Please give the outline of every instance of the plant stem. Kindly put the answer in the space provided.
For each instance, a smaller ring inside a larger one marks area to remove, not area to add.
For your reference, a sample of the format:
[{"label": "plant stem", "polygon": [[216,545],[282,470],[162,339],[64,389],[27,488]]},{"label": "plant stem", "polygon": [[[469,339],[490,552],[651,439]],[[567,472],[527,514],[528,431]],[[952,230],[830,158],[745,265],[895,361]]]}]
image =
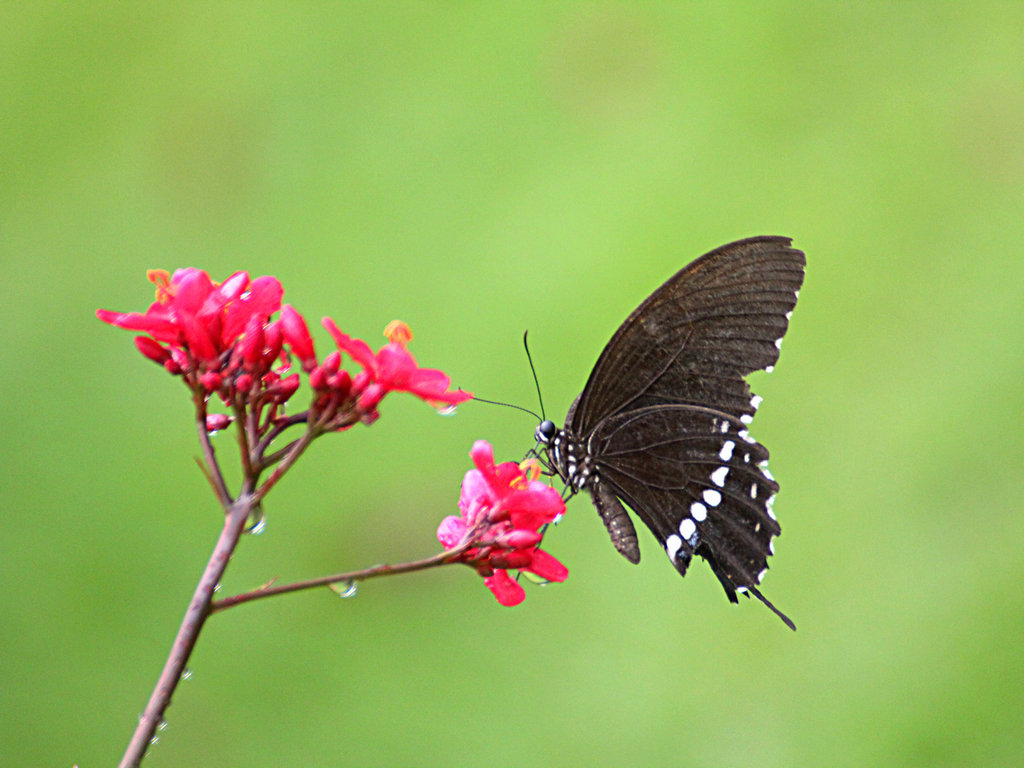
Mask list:
[{"label": "plant stem", "polygon": [[123,768],[135,767],[139,765],[164,715],[205,622],[210,613],[214,591],[222,576],[256,502],[250,494],[234,501],[224,518],[224,527],[194,593],[163,669],[119,766]]},{"label": "plant stem", "polygon": [[205,465],[204,473],[211,484],[222,506],[227,509],[231,501],[225,480],[219,466],[206,424],[207,409],[206,402],[200,395],[196,394],[193,399],[196,410],[196,427]]},{"label": "plant stem", "polygon": [[212,602],[210,614],[216,613],[241,604],[259,599],[342,582],[354,582],[366,580],[375,577],[420,571],[458,561],[460,554],[470,547],[468,543],[453,549],[445,551],[426,559],[393,565],[383,564],[360,570],[320,577],[278,586],[267,586]]}]

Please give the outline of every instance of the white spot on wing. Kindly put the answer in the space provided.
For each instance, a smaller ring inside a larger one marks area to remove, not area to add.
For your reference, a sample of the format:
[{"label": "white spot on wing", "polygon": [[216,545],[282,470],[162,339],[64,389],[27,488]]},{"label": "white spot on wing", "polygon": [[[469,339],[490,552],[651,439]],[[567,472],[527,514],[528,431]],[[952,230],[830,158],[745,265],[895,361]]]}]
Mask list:
[{"label": "white spot on wing", "polygon": [[703,522],[707,517],[707,508],[700,502],[693,502],[690,507],[690,513],[694,520],[698,522]]},{"label": "white spot on wing", "polygon": [[696,526],[693,520],[687,517],[682,520],[679,525],[679,531],[682,537],[687,540],[691,539],[696,533]]},{"label": "white spot on wing", "polygon": [[725,481],[729,471],[727,466],[718,467],[714,472],[711,473],[711,479],[714,484],[720,487],[724,487]]},{"label": "white spot on wing", "polygon": [[723,462],[727,462],[731,460],[735,445],[734,441],[729,440],[725,442],[719,454],[720,458]]},{"label": "white spot on wing", "polygon": [[682,545],[682,539],[678,536],[673,534],[668,537],[665,545],[667,554],[670,560],[674,561]]},{"label": "white spot on wing", "polygon": [[706,489],[702,492],[702,496],[707,506],[716,507],[721,503],[722,497],[719,491],[712,489]]},{"label": "white spot on wing", "polygon": [[756,578],[757,583],[760,583],[763,579],[766,574],[768,569],[766,568],[761,570],[758,574]]}]

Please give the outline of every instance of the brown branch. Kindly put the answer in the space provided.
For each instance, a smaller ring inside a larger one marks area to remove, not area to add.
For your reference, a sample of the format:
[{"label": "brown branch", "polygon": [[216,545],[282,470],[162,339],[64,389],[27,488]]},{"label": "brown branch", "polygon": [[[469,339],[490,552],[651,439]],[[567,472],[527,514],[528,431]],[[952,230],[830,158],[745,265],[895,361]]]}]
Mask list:
[{"label": "brown branch", "polygon": [[393,565],[383,564],[360,570],[320,577],[278,586],[266,585],[251,591],[214,601],[210,609],[211,614],[219,612],[238,605],[259,599],[337,583],[354,583],[376,577],[409,573],[458,562],[461,554],[471,547],[472,542],[466,542],[453,549],[445,551],[426,559]]},{"label": "brown branch", "polygon": [[235,502],[228,511],[223,529],[189,604],[168,658],[119,766],[123,768],[133,768],[139,765],[167,709],[203,626],[208,616],[215,588],[220,581],[254,505],[253,498],[245,497]]}]

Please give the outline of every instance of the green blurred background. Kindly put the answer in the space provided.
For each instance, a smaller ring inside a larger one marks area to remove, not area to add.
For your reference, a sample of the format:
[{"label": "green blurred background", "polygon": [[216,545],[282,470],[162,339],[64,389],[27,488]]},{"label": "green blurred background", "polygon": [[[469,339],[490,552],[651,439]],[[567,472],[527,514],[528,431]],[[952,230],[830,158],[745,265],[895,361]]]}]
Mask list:
[{"label": "green blurred background", "polygon": [[[528,327],[549,413],[562,415],[617,323],[667,276],[704,251],[745,235],[787,234],[808,254],[809,272],[777,372],[752,381],[765,400],[753,432],[772,449],[783,531],[764,592],[799,624],[795,635],[755,601],[731,607],[703,562],[681,582],[645,530],[643,564],[633,568],[613,550],[589,502],[578,498],[546,544],[572,571],[564,586],[530,587],[523,606],[502,610],[470,571],[458,568],[365,583],[354,600],[321,590],[237,608],[210,621],[147,765],[569,765],[864,766],[1020,765],[1024,724],[1020,388],[1024,347],[1024,3],[652,3],[71,4],[31,2],[0,5],[0,248],[4,334],[0,626],[0,764],[109,766],[122,754],[220,527],[218,509],[192,458],[198,454],[184,388],[135,353],[130,335],[97,322],[95,308],[143,309],[153,297],[146,268],[198,265],[220,280],[237,269],[280,277],[289,300],[314,321],[325,314],[377,346],[383,325],[398,316],[414,328],[413,353],[482,396],[536,406],[520,338]],[[224,582],[224,592],[435,553],[434,527],[453,510],[473,439],[491,439],[500,458],[519,458],[532,445],[533,419],[516,411],[471,403],[447,420],[411,397],[389,397],[378,424],[320,441],[269,498],[266,533],[244,539]]]}]

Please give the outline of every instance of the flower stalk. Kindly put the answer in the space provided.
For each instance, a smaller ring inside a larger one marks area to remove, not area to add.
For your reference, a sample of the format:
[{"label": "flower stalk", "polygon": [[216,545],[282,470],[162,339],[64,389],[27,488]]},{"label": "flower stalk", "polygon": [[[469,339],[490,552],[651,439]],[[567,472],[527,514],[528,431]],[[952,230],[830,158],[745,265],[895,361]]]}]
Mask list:
[{"label": "flower stalk", "polygon": [[135,731],[119,764],[120,768],[133,768],[139,765],[159,726],[169,705],[210,611],[213,596],[256,502],[249,496],[233,503],[225,517],[223,529],[191,599],[167,659]]}]

